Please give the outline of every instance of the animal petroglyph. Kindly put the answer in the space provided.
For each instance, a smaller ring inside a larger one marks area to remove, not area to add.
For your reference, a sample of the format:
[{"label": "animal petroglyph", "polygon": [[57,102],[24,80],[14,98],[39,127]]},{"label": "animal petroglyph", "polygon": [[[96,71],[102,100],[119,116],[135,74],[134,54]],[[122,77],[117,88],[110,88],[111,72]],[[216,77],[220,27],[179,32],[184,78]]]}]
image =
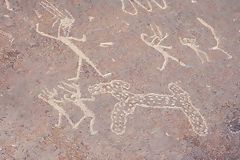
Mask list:
[{"label": "animal petroglyph", "polygon": [[[160,71],[164,70],[169,60],[170,59],[176,62],[182,66],[186,67],[186,64],[185,64],[178,59],[173,56],[172,56],[165,50],[170,49],[172,49],[172,46],[167,46],[160,44],[168,37],[168,33],[167,32],[164,36],[163,34],[160,30],[159,26],[155,25],[150,25],[151,29],[151,30],[153,33],[154,34],[150,36],[145,33],[142,33],[141,35],[141,39],[146,45],[155,49],[156,50],[163,56],[164,60],[163,64],[162,64],[161,68],[156,68],[160,70]],[[155,26],[155,30],[154,28]]]},{"label": "animal petroglyph", "polygon": [[190,47],[193,51],[194,49],[194,51],[199,58],[201,60],[202,64],[206,62],[209,62],[210,60],[207,53],[200,49],[199,46],[196,41],[196,38],[183,38],[179,37],[179,40],[182,45]]},{"label": "animal petroglyph", "polygon": [[220,38],[218,37],[216,32],[214,28],[205,21],[202,19],[198,17],[197,16],[197,20],[203,25],[210,30],[216,42],[216,45],[208,49],[211,50],[218,50],[224,53],[228,58],[229,59],[233,58],[231,57],[233,56],[221,48],[219,46],[220,42]]},{"label": "animal petroglyph", "polygon": [[157,94],[153,93],[143,94],[136,94],[129,91],[130,87],[130,84],[120,80],[114,80],[107,83],[101,83],[93,85],[88,88],[89,92],[93,95],[106,94],[110,94],[119,101],[119,102],[114,105],[114,108],[111,114],[111,118],[112,122],[111,127],[112,132],[118,135],[121,135],[125,133],[125,131],[128,119],[128,115],[133,114],[137,106],[138,107],[150,108],[159,109],[165,108],[172,109],[178,109],[182,111],[188,119],[192,127],[193,131],[197,134],[201,136],[205,136],[207,134],[208,130],[205,120],[197,108],[195,108],[191,101],[188,93],[181,88],[178,84],[174,83],[169,83],[168,88],[171,93],[170,95],[166,94]]},{"label": "animal petroglyph", "polygon": [[[86,101],[92,101],[96,100],[92,97],[93,98],[82,98],[81,95],[80,86],[74,83],[65,82],[61,82],[61,83],[57,85],[57,87],[52,89],[52,91],[51,91],[46,88],[41,91],[43,92],[38,95],[39,98],[46,102],[59,112],[58,118],[58,122],[55,127],[60,127],[60,126],[62,122],[62,117],[64,116],[67,120],[71,126],[72,128],[77,129],[83,120],[87,118],[91,118],[89,128],[90,128],[90,132],[92,135],[98,133],[93,128],[95,121],[95,114],[89,109],[88,109],[84,103]],[[83,113],[83,117],[76,123],[74,124],[69,115],[64,109],[63,106],[67,104],[65,103],[71,103],[76,106],[80,108]],[[59,92],[64,92],[63,96],[60,96]]]},{"label": "animal petroglyph", "polygon": [[82,60],[85,60],[90,66],[94,68],[94,69],[100,76],[105,77],[110,75],[110,73],[103,75],[100,71],[96,66],[72,41],[74,40],[75,41],[84,42],[86,41],[86,37],[85,35],[80,39],[73,37],[69,36],[71,29],[75,20],[71,14],[70,12],[65,9],[65,13],[62,12],[52,4],[46,0],[41,2],[40,3],[40,4],[42,7],[56,18],[55,22],[52,25],[53,28],[55,24],[59,22],[57,34],[57,36],[53,36],[43,32],[39,30],[39,25],[37,22],[36,27],[36,32],[43,36],[53,39],[54,39],[61,42],[67,46],[79,57],[78,64],[77,72],[76,77],[75,77],[70,80],[78,80],[80,75],[80,71],[82,63]]},{"label": "animal petroglyph", "polygon": [[[148,12],[152,12],[153,8],[152,3],[154,6],[154,4],[161,9],[166,9],[167,7],[166,1],[164,0],[162,0],[163,5],[159,4],[160,3],[155,0],[146,0],[147,4],[147,7],[138,0],[121,0],[122,4],[122,8],[123,12],[124,12],[131,15],[137,15],[138,13],[138,11],[135,5],[138,5],[139,6]],[[131,11],[127,11],[126,6],[127,4],[130,5],[133,10],[131,13]]]},{"label": "animal petroglyph", "polygon": [[114,43],[112,42],[103,42],[105,43],[100,43],[99,46],[104,48],[114,45]]}]

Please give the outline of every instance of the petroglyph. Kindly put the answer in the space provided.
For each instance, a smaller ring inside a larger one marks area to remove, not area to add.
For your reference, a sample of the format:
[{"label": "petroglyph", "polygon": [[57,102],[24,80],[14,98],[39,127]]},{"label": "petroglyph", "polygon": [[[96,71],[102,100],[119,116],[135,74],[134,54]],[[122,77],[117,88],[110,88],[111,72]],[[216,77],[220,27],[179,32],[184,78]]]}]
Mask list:
[{"label": "petroglyph", "polygon": [[90,66],[94,68],[94,69],[100,76],[105,77],[110,75],[112,73],[102,74],[100,71],[92,61],[71,41],[85,42],[86,41],[86,37],[85,35],[80,39],[73,37],[69,36],[71,29],[75,20],[71,14],[70,12],[65,9],[65,14],[62,12],[52,4],[46,0],[41,2],[40,3],[40,4],[42,7],[56,18],[55,22],[52,25],[53,28],[59,21],[58,31],[57,32],[57,36],[53,36],[43,32],[39,30],[39,25],[37,22],[36,27],[36,32],[45,37],[46,37],[57,40],[61,42],[67,46],[79,57],[77,71],[76,77],[70,79],[73,80],[78,80],[80,75],[80,71],[82,63],[82,60],[85,60]]},{"label": "petroglyph", "polygon": [[197,3],[197,0],[191,0],[192,3]]},{"label": "petroglyph", "polygon": [[170,109],[178,109],[182,111],[188,119],[191,125],[194,132],[200,136],[204,136],[208,133],[208,129],[204,118],[196,107],[192,104],[189,93],[184,90],[176,83],[169,83],[168,88],[171,94],[157,94],[153,93],[143,94],[136,94],[129,91],[130,87],[130,84],[121,80],[114,80],[107,83],[101,83],[93,85],[88,88],[89,92],[93,95],[106,94],[110,94],[119,101],[119,102],[114,105],[114,108],[111,114],[111,121],[112,119],[111,127],[111,131],[116,134],[121,135],[125,133],[127,123],[128,119],[128,115],[133,114],[137,106],[138,107],[161,109],[165,108]]},{"label": "petroglyph", "polygon": [[196,41],[196,38],[183,38],[179,37],[179,40],[182,45],[190,47],[196,54],[201,61],[202,64],[206,62],[210,62],[210,60],[207,53],[200,49],[199,46]]},{"label": "petroglyph", "polygon": [[11,8],[9,0],[5,0],[5,2],[6,6],[9,11],[13,11],[12,6]]},{"label": "petroglyph", "polygon": [[210,30],[216,42],[216,45],[208,49],[211,50],[218,50],[224,53],[228,58],[229,59],[233,58],[231,57],[233,56],[221,48],[219,46],[220,42],[220,38],[218,37],[216,32],[214,28],[205,21],[202,19],[198,17],[197,16],[197,20],[203,25]]},{"label": "petroglyph", "polygon": [[13,36],[11,36],[13,35],[2,30],[0,30],[0,35],[1,35],[7,38],[11,44],[12,46],[12,43],[14,40]]},{"label": "petroglyph", "polygon": [[[64,82],[62,82],[57,85],[57,87],[52,89],[52,91],[51,91],[46,88],[41,91],[43,92],[38,95],[39,98],[46,102],[59,112],[58,118],[58,122],[55,127],[60,127],[60,126],[62,122],[62,118],[63,116],[66,118],[73,129],[77,129],[84,119],[89,118],[91,118],[89,126],[91,135],[98,133],[93,128],[95,121],[95,114],[89,109],[88,109],[84,103],[86,101],[95,101],[94,97],[90,98],[82,98],[80,88],[80,86],[74,83]],[[75,106],[80,108],[83,113],[83,117],[76,123],[74,124],[69,115],[63,108],[67,103],[71,102]],[[62,92],[64,93],[62,96],[57,92]]]},{"label": "petroglyph", "polygon": [[100,43],[99,46],[104,48],[114,45],[114,43],[112,42],[103,42],[105,43]]},{"label": "petroglyph", "polygon": [[160,26],[154,25],[154,26],[150,24],[150,27],[153,34],[152,36],[147,35],[146,33],[142,33],[141,35],[141,39],[146,45],[155,49],[156,50],[163,56],[164,60],[163,64],[162,64],[161,68],[156,68],[159,69],[161,71],[165,69],[166,66],[170,59],[176,62],[180,65],[186,67],[186,64],[185,64],[178,59],[173,56],[172,56],[165,50],[170,49],[172,49],[172,46],[167,46],[160,44],[169,36],[167,32],[164,36],[159,27]]},{"label": "petroglyph", "polygon": [[[138,5],[139,6],[148,12],[152,12],[153,10],[153,5],[155,5],[161,9],[165,9],[167,8],[167,4],[165,0],[162,0],[163,5],[159,4],[156,0],[146,0],[147,4],[147,7],[138,0],[121,0],[122,6],[122,11],[128,14],[133,15],[137,15],[138,13],[137,7],[134,5]],[[127,4],[130,5],[133,10],[131,13],[131,11],[127,11],[126,9]]]}]

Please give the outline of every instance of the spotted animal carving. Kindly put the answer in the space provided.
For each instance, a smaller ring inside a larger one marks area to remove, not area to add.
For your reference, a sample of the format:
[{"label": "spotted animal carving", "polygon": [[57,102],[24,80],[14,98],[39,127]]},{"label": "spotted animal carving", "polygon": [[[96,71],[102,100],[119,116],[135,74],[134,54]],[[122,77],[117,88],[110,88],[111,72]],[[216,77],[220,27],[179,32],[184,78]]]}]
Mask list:
[{"label": "spotted animal carving", "polygon": [[93,85],[88,88],[89,92],[93,95],[106,94],[110,94],[119,101],[119,102],[114,105],[114,108],[111,114],[111,121],[112,119],[111,127],[111,131],[117,135],[121,135],[125,133],[127,123],[128,119],[128,115],[133,114],[136,108],[137,107],[152,108],[159,109],[163,108],[174,109],[178,109],[182,111],[188,119],[192,127],[193,131],[197,134],[204,137],[207,133],[208,129],[204,118],[201,114],[198,109],[194,107],[190,99],[189,94],[185,91],[176,83],[169,83],[168,88],[171,94],[157,94],[153,93],[143,94],[136,94],[129,91],[130,87],[130,84],[121,80],[115,80],[105,83],[101,83]]}]

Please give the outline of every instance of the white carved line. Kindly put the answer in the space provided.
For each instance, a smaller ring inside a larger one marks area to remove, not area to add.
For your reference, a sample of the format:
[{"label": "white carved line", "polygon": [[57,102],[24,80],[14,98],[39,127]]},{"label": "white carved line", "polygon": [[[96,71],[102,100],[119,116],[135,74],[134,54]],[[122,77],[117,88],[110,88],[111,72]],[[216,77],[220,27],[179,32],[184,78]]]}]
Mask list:
[{"label": "white carved line", "polygon": [[207,134],[208,130],[206,122],[204,118],[196,107],[192,103],[190,99],[189,93],[185,91],[176,83],[169,83],[168,88],[171,93],[170,95],[166,94],[154,94],[156,93],[138,94],[132,93],[128,91],[130,88],[130,84],[126,82],[119,80],[114,80],[107,83],[99,83],[89,87],[88,90],[93,95],[106,94],[110,94],[118,100],[119,102],[115,104],[111,114],[111,118],[112,122],[111,127],[110,126],[112,132],[118,135],[121,135],[125,133],[125,131],[128,119],[127,120],[128,115],[134,113],[136,107],[152,108],[157,109],[180,109],[185,115],[188,119],[191,125],[194,132],[200,136],[204,136]]},{"label": "white carved line", "polygon": [[[122,6],[122,11],[128,14],[133,15],[137,15],[138,13],[138,11],[134,3],[135,3],[142,8],[148,12],[152,12],[153,6],[152,8],[152,3],[159,7],[161,9],[166,9],[167,7],[166,1],[164,0],[162,0],[163,4],[164,5],[160,5],[156,0],[146,0],[148,7],[145,7],[142,3],[137,0],[121,0]],[[132,7],[134,11],[132,12],[127,11],[126,8],[126,3],[129,3]]]},{"label": "white carved line", "polygon": [[6,6],[9,11],[13,11],[13,10],[10,4],[9,0],[5,0],[5,2]]},{"label": "white carved line", "polygon": [[[92,61],[71,41],[73,40],[81,42],[85,42],[86,41],[86,37],[85,35],[80,39],[73,37],[69,36],[71,29],[75,20],[71,14],[70,12],[65,9],[65,14],[58,9],[52,4],[46,0],[41,2],[40,1],[40,5],[51,14],[56,18],[56,20],[53,24],[52,26],[53,28],[55,24],[59,22],[58,31],[58,32],[57,36],[53,36],[43,32],[39,30],[39,24],[36,24],[36,32],[43,36],[53,39],[57,40],[63,43],[71,49],[79,58],[77,72],[76,77],[70,79],[73,80],[78,80],[80,75],[80,71],[82,63],[82,60],[85,60],[90,66],[94,68],[94,69],[100,76],[105,77],[111,75],[111,73],[103,74],[100,71]],[[63,30],[63,34],[62,32]]]},{"label": "white carved line", "polygon": [[57,91],[54,87],[53,91],[51,91],[46,88],[41,91],[43,92],[39,94],[38,97],[39,98],[46,102],[59,112],[58,123],[54,126],[59,127],[60,127],[60,126],[62,122],[62,116],[66,117],[66,118],[72,127],[74,127],[74,125],[72,121],[69,116],[63,108],[58,105],[58,103],[64,103],[62,102],[64,101],[55,99],[55,96],[57,96]]},{"label": "white carved line", "polygon": [[201,61],[202,64],[206,62],[210,62],[210,60],[208,54],[199,48],[199,46],[196,41],[196,38],[183,38],[179,37],[179,40],[182,45],[189,47],[193,50]]},{"label": "white carved line", "polygon": [[169,60],[170,59],[176,62],[180,65],[184,67],[188,66],[175,57],[170,55],[166,50],[168,49],[172,49],[172,46],[166,46],[161,44],[168,36],[168,34],[163,35],[159,27],[160,26],[155,25],[155,28],[152,24],[151,26],[150,24],[151,30],[153,34],[152,36],[147,35],[146,33],[142,33],[141,35],[141,39],[146,45],[155,49],[156,50],[163,56],[164,60],[163,64],[162,64],[161,68],[156,68],[159,69],[161,71],[165,69],[167,64]]},{"label": "white carved line", "polygon": [[[83,102],[88,101],[93,101],[96,99],[94,98],[83,98],[81,97],[81,93],[79,85],[72,83],[62,82],[56,86],[58,87],[57,88],[53,88],[52,92],[47,89],[42,90],[42,92],[38,97],[49,104],[50,105],[59,112],[58,122],[55,127],[60,127],[60,126],[62,122],[62,115],[66,118],[73,129],[77,129],[79,126],[83,121],[84,120],[88,118],[91,118],[89,126],[90,133],[93,135],[97,133],[98,132],[93,129],[93,127],[95,123],[95,114],[89,109],[86,106]],[[70,102],[80,108],[83,113],[83,117],[77,122],[74,124],[69,115],[59,104],[63,105],[67,103],[68,102]],[[57,99],[58,93],[59,90],[64,91],[65,94],[61,98],[60,96],[60,100]]]},{"label": "white carved line", "polygon": [[231,57],[233,56],[221,48],[219,46],[220,42],[220,38],[218,37],[216,32],[214,28],[201,18],[197,17],[197,20],[204,26],[210,30],[216,42],[216,45],[209,49],[210,50],[218,50],[224,53],[228,58],[229,59],[233,58]]},{"label": "white carved line", "polygon": [[103,42],[99,44],[99,46],[104,48],[114,45],[114,43],[112,42]]}]

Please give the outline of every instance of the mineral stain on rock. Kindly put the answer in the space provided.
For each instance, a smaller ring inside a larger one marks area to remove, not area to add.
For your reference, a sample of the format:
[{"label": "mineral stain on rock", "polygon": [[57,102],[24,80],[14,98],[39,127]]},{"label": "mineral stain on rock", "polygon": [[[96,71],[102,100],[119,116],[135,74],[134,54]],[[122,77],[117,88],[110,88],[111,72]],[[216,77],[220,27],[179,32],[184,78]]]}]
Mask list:
[{"label": "mineral stain on rock", "polygon": [[229,130],[234,133],[240,133],[240,117],[236,117],[236,118],[230,121],[228,125]]}]

